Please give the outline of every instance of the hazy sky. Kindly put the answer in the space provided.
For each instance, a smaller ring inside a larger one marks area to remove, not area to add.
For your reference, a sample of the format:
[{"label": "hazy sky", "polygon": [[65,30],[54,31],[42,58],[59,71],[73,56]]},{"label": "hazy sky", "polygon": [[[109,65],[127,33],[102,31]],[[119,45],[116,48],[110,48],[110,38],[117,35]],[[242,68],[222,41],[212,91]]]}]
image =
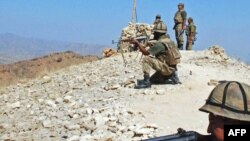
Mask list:
[{"label": "hazy sky", "polygon": [[[111,40],[118,39],[122,28],[127,25],[131,18],[131,12],[133,0],[0,0],[0,33],[13,33],[21,36],[63,41],[82,42],[94,44],[102,44],[111,45]],[[212,45],[217,44],[223,46],[230,54],[244,59],[250,62],[249,40],[250,36],[250,0],[195,0],[137,0],[137,12],[138,22],[152,23],[156,14],[161,14],[163,20],[168,24],[168,32],[174,40],[174,36],[172,28],[174,24],[173,21],[173,16],[177,9],[177,4],[181,2],[185,3],[185,8],[189,16],[193,16],[196,26],[197,24],[198,38],[195,47],[196,50],[204,49]]]}]

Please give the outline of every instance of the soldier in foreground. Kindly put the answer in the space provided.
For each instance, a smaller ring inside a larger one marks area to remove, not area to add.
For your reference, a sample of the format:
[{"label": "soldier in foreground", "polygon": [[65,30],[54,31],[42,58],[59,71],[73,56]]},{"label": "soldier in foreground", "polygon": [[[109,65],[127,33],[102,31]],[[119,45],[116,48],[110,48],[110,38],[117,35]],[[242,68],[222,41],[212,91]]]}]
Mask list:
[{"label": "soldier in foreground", "polygon": [[237,82],[223,82],[215,87],[210,94],[204,106],[203,106],[198,110],[208,113],[209,124],[207,130],[210,135],[202,135],[196,132],[192,131],[185,132],[184,130],[178,131],[178,134],[171,135],[154,138],[146,140],[144,141],[165,141],[169,140],[174,141],[224,141],[224,125],[250,125],[250,86],[246,84]]},{"label": "soldier in foreground", "polygon": [[174,22],[175,24],[173,29],[175,30],[175,36],[177,41],[178,47],[181,50],[183,50],[183,46],[184,42],[183,34],[186,27],[186,20],[187,14],[185,10],[184,12],[184,5],[183,3],[179,3],[178,6],[178,10],[175,14],[174,18]]},{"label": "soldier in foreground", "polygon": [[[154,40],[157,42],[152,43],[152,48],[151,46],[149,50],[146,50],[144,46],[137,41],[139,40],[133,39],[130,42],[136,45],[145,57],[143,58],[142,65],[144,75],[144,79],[142,81],[138,81],[138,85],[134,88],[138,89],[143,88],[147,88],[151,87],[151,83],[163,84],[167,83],[165,82],[170,79],[173,84],[179,84],[180,82],[177,73],[177,64],[179,63],[180,59],[180,54],[173,41],[172,41],[168,38],[167,37],[166,33],[167,31],[166,26],[163,21],[154,26]],[[156,72],[150,78],[150,71],[152,67]]]},{"label": "soldier in foreground", "polygon": [[195,39],[196,30],[196,26],[194,25],[193,18],[189,17],[188,20],[188,25],[186,29],[187,42],[186,45],[186,50],[192,50],[192,47],[194,43]]}]

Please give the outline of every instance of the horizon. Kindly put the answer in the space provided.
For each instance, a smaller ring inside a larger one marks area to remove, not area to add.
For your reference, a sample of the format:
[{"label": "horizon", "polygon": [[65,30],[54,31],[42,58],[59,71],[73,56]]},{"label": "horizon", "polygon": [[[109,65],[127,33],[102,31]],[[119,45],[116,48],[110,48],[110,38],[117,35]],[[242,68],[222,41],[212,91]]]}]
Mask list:
[{"label": "horizon", "polygon": [[[6,0],[2,0],[0,3],[0,33],[11,33],[22,37],[39,39],[55,41],[92,44],[105,45],[112,47],[115,47],[111,43],[112,40],[118,40],[119,37],[122,30],[130,21],[133,1],[123,1],[105,0],[107,1],[96,0],[82,1],[78,0],[74,1],[60,0],[42,0],[44,1],[31,0],[26,2],[15,0],[10,1]],[[227,0],[218,1],[214,0],[206,1],[184,0],[180,1],[178,0],[168,1],[160,0],[156,1],[150,0],[137,0],[137,19],[139,23],[153,23],[156,14],[161,14],[163,21],[168,25],[168,32],[174,41],[173,20],[174,13],[177,11],[177,4],[182,1],[185,5],[185,9],[188,13],[188,17],[192,16],[197,27],[198,39],[194,46],[194,50],[203,50],[213,45],[219,45],[223,47],[229,55],[235,57],[250,63],[250,54],[248,44],[248,36],[250,32],[248,25],[250,25],[250,18],[247,18],[250,11],[248,7],[250,1],[244,1],[236,2],[232,0]]]}]

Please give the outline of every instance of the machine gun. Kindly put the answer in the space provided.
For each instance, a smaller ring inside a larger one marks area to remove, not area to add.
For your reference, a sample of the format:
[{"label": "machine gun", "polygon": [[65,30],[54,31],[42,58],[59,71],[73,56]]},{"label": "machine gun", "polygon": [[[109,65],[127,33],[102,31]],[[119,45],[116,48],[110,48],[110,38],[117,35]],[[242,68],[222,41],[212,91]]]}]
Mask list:
[{"label": "machine gun", "polygon": [[197,141],[198,134],[196,132],[192,131],[185,131],[184,129],[180,128],[178,128],[177,131],[177,133],[175,134],[164,136],[154,138],[143,140],[144,141]]}]

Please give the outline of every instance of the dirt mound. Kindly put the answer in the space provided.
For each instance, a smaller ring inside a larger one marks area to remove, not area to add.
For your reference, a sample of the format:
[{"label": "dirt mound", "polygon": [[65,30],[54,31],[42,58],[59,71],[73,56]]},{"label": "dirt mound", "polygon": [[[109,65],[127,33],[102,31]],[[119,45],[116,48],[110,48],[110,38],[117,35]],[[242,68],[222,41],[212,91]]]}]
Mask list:
[{"label": "dirt mound", "polygon": [[47,73],[55,71],[69,66],[87,62],[95,61],[99,58],[95,56],[82,56],[73,52],[69,51],[65,52],[59,53],[54,53],[49,55],[38,58],[32,59],[33,60],[21,61],[16,63],[4,65],[0,65],[0,87],[5,86],[19,82],[24,82],[29,79],[35,78],[39,76],[41,76]]}]

